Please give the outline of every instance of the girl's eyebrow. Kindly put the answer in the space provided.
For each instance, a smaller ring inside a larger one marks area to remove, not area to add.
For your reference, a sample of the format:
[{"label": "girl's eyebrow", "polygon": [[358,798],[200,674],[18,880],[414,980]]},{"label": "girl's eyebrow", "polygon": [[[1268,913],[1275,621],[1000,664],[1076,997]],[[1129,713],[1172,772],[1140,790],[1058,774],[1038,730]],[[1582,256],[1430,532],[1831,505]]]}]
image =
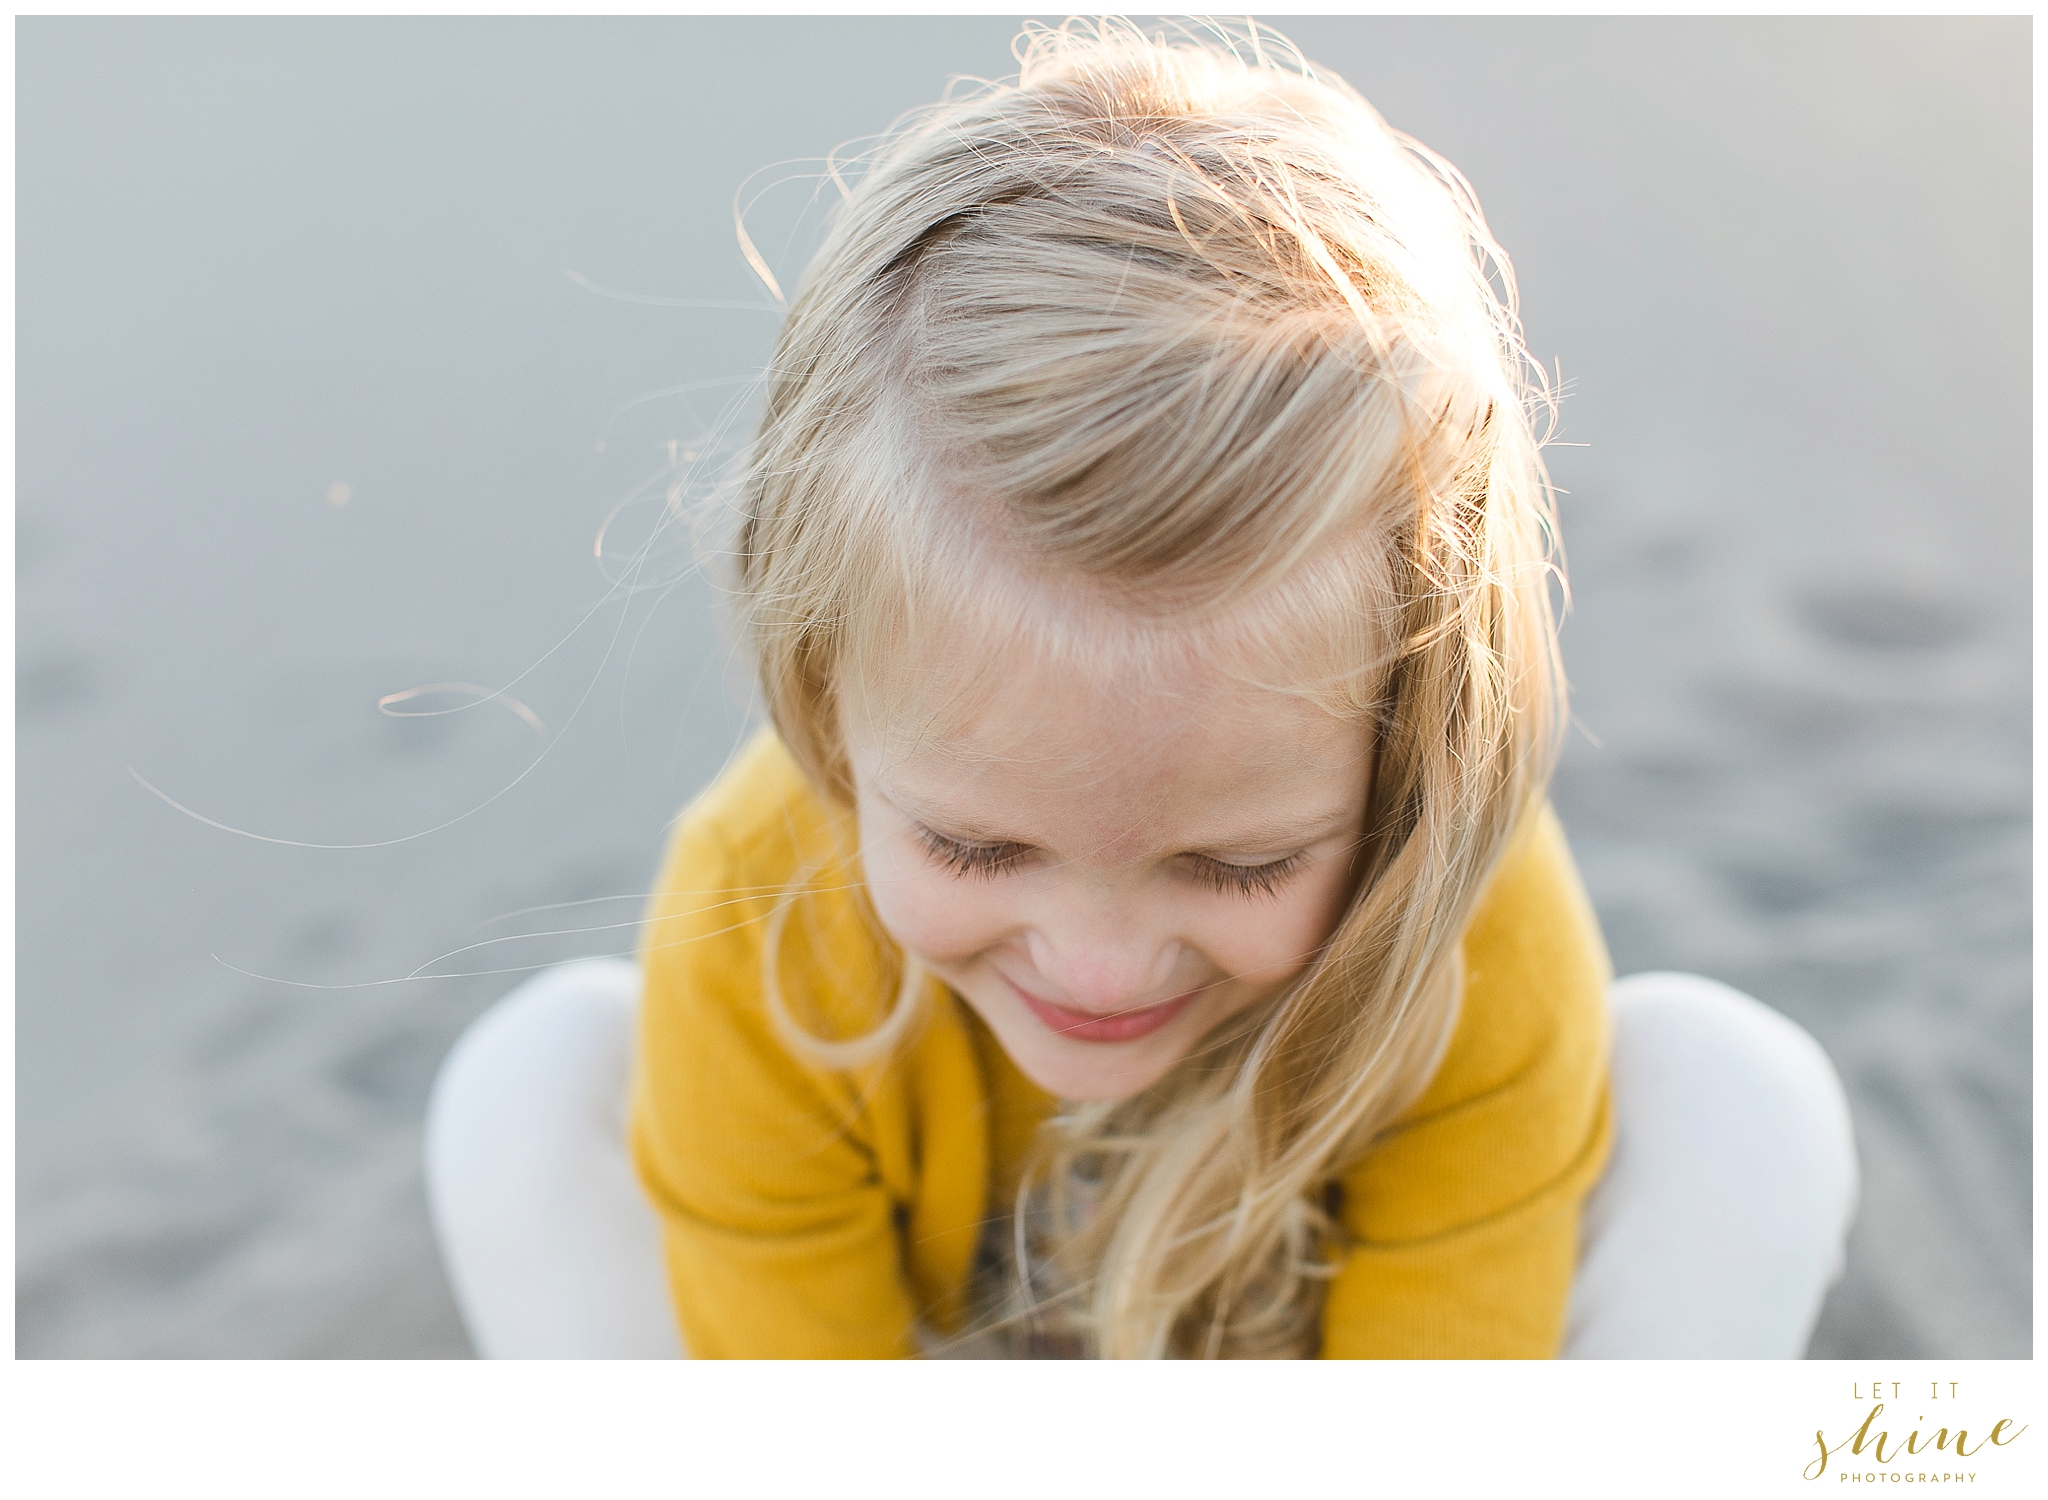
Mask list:
[{"label": "girl's eyebrow", "polygon": [[[1187,851],[1260,852],[1305,847],[1341,831],[1356,820],[1353,808],[1342,806],[1315,810],[1305,815],[1281,815],[1247,821],[1210,836],[1186,840],[1182,848]],[[1001,830],[976,818],[912,796],[887,794],[878,785],[875,791],[901,813],[935,830],[970,842],[1035,846],[1041,841]]]},{"label": "girl's eyebrow", "polygon": [[876,794],[905,816],[934,830],[957,836],[967,841],[994,844],[1029,844],[1035,841],[997,832],[973,817],[958,813],[916,797],[884,791],[878,783],[875,787]]},{"label": "girl's eyebrow", "polygon": [[1246,851],[1301,847],[1318,842],[1349,827],[1357,818],[1352,808],[1345,806],[1325,809],[1299,816],[1278,816],[1262,820],[1253,820],[1229,829],[1225,835],[1191,842],[1190,847],[1206,850]]}]

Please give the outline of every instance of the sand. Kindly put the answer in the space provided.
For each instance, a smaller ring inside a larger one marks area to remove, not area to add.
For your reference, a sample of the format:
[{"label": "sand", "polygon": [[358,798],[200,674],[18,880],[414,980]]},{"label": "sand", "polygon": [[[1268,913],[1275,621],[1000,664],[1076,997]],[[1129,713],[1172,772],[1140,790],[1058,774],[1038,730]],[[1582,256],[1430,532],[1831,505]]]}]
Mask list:
[{"label": "sand", "polygon": [[[461,1356],[469,1350],[430,1243],[416,1160],[425,1090],[458,1030],[530,965],[628,948],[667,818],[715,771],[747,719],[709,585],[668,545],[618,595],[591,554],[606,515],[742,399],[774,327],[732,241],[730,206],[745,174],[875,130],[957,72],[1005,72],[1006,21],[21,22],[18,43],[17,1349],[25,1356]],[[2028,34],[2026,21],[1382,21],[1328,18],[1288,25],[1305,49],[1468,172],[1519,267],[1532,346],[1569,384],[1556,471],[1576,598],[1565,636],[1579,724],[1555,793],[1620,969],[1695,969],[1743,986],[1814,1031],[1849,1085],[1866,1185],[1846,1270],[1812,1345],[1815,1356],[2024,1357],[2031,1353]],[[435,718],[385,718],[378,697],[425,683],[510,681],[545,733],[501,706]],[[802,181],[773,191],[756,217],[770,261],[792,276],[807,234]],[[612,522],[610,558],[655,531],[659,489]],[[602,297],[589,287],[749,305],[690,309]],[[209,819],[289,844],[226,833],[171,809],[134,776]]]}]

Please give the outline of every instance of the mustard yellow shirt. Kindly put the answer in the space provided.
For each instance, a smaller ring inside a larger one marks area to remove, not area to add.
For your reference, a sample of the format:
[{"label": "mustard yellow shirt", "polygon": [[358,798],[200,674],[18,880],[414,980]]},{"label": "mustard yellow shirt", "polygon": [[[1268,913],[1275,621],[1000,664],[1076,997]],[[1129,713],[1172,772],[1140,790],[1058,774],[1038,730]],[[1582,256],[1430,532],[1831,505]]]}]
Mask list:
[{"label": "mustard yellow shirt", "polygon": [[[630,1144],[641,1180],[663,1223],[668,1273],[685,1349],[697,1358],[857,1358],[914,1356],[918,1321],[946,1333],[961,1327],[979,1226],[991,1205],[1008,1206],[1037,1126],[1055,1103],[1020,1073],[969,1006],[934,980],[918,1028],[886,1060],[843,1072],[802,1061],[781,1041],[763,1001],[763,935],[778,896],[802,877],[806,893],[788,914],[777,970],[791,1010],[817,1035],[858,1036],[891,1004],[889,966],[854,893],[858,870],[829,863],[838,814],[813,793],[778,739],[764,732],[685,813],[673,836],[641,946],[645,985],[633,1090]],[[1504,858],[1463,941],[1468,978],[1459,1019],[1434,1081],[1369,1153],[1341,1173],[1341,1219],[1352,1238],[1323,1309],[1322,1355],[1346,1358],[1533,1358],[1557,1353],[1575,1260],[1578,1212],[1609,1151],[1605,949],[1556,819],[1547,808]]]}]

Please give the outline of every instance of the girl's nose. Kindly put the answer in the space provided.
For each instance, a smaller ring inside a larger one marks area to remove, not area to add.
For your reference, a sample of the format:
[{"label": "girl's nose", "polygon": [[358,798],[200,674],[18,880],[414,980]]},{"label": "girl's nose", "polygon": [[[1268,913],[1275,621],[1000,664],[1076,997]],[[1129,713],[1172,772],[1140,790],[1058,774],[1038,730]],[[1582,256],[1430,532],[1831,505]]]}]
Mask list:
[{"label": "girl's nose", "polygon": [[1085,928],[1035,927],[1027,933],[1027,947],[1033,966],[1059,991],[1042,998],[1078,1009],[1108,1013],[1171,998],[1164,990],[1179,963],[1179,942],[1153,939],[1136,932],[1113,932],[1091,925]]}]

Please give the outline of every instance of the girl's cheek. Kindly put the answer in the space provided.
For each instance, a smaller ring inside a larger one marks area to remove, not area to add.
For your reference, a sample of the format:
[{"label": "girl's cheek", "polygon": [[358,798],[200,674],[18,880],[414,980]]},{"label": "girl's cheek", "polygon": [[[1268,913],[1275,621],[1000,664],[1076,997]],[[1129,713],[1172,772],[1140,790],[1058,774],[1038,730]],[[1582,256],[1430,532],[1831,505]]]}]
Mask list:
[{"label": "girl's cheek", "polygon": [[1342,915],[1347,888],[1343,870],[1333,868],[1301,883],[1275,904],[1232,902],[1223,918],[1208,925],[1216,950],[1213,956],[1227,971],[1252,977],[1269,978],[1298,971],[1327,939]]},{"label": "girl's cheek", "polygon": [[883,926],[900,945],[928,960],[943,962],[967,959],[995,944],[1006,929],[987,886],[960,880],[936,869],[916,851],[905,855],[889,849],[870,849],[863,854],[870,899]]}]

